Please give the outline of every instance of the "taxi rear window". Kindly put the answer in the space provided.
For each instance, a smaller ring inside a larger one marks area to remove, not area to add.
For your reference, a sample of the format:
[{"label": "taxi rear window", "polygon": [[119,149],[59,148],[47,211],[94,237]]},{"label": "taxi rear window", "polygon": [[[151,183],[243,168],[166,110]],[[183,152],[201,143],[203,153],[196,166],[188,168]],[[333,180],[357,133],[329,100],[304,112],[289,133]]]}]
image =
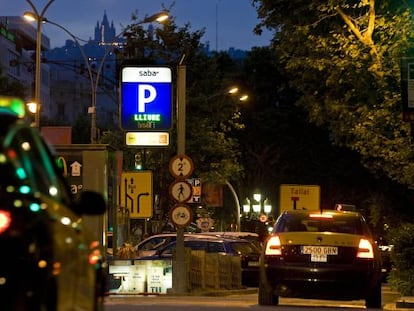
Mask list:
[{"label": "taxi rear window", "polygon": [[347,215],[335,215],[331,217],[311,217],[307,214],[283,214],[279,220],[275,228],[277,232],[331,232],[351,234],[364,234],[364,231],[361,219],[358,217]]}]

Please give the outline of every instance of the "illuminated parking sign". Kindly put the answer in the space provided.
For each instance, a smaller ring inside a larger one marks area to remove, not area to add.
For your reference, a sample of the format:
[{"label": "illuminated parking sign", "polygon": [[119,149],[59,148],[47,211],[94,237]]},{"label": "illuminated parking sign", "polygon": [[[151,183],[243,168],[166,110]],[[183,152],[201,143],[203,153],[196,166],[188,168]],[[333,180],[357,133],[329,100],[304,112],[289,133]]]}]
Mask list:
[{"label": "illuminated parking sign", "polygon": [[143,67],[133,66],[131,67],[123,67],[121,70],[121,125],[124,130],[144,130],[142,131],[156,130],[165,131],[170,129],[172,125],[172,72],[170,67]]}]

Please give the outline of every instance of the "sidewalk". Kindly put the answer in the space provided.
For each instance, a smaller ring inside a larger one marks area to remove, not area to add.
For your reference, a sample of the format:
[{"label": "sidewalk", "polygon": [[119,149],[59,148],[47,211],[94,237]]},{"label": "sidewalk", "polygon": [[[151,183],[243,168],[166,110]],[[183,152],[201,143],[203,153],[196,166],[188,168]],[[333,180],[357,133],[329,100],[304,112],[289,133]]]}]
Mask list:
[{"label": "sidewalk", "polygon": [[404,297],[403,298],[399,292],[393,289],[387,284],[383,284],[382,292],[383,310],[408,311],[414,311],[414,297],[410,296]]},{"label": "sidewalk", "polygon": [[[403,297],[396,291],[391,289],[389,286],[385,285],[383,289],[383,310],[396,311],[414,311],[414,297],[412,296]],[[174,293],[162,294],[160,295],[181,296],[210,296],[215,297],[232,295],[249,294],[253,294],[257,293],[258,289],[256,288],[241,288],[243,289],[225,290],[204,290],[196,291],[180,294]],[[131,294],[127,294],[110,294],[109,296],[115,297],[118,296],[145,296],[158,295],[154,293]]]},{"label": "sidewalk", "polygon": [[392,310],[405,311],[405,310],[409,311],[413,311],[414,309],[414,297],[410,296],[405,296],[407,297],[400,297],[395,300],[395,302],[386,304],[384,305],[383,310]]}]

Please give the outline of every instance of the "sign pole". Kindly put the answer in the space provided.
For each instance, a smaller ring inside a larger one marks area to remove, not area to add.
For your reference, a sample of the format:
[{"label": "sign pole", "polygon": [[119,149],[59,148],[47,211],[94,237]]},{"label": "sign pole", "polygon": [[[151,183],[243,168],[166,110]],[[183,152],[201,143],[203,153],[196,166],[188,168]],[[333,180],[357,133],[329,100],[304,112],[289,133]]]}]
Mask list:
[{"label": "sign pole", "polygon": [[[185,108],[186,104],[186,66],[182,64],[186,55],[183,55],[177,68],[177,154],[185,154],[185,142],[186,112]],[[175,260],[173,263],[173,291],[180,294],[188,292],[184,250],[184,227],[177,227],[176,252]]]}]

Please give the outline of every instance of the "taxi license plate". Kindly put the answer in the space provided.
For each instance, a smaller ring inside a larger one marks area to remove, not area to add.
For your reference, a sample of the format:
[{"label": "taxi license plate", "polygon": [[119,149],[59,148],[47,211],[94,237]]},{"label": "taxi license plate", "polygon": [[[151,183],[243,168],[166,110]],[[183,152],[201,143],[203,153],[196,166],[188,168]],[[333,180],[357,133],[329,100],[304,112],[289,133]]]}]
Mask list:
[{"label": "taxi license plate", "polygon": [[302,246],[302,254],[310,254],[311,256],[311,261],[314,262],[327,262],[327,256],[330,255],[338,255],[338,249],[337,247],[327,246]]}]

